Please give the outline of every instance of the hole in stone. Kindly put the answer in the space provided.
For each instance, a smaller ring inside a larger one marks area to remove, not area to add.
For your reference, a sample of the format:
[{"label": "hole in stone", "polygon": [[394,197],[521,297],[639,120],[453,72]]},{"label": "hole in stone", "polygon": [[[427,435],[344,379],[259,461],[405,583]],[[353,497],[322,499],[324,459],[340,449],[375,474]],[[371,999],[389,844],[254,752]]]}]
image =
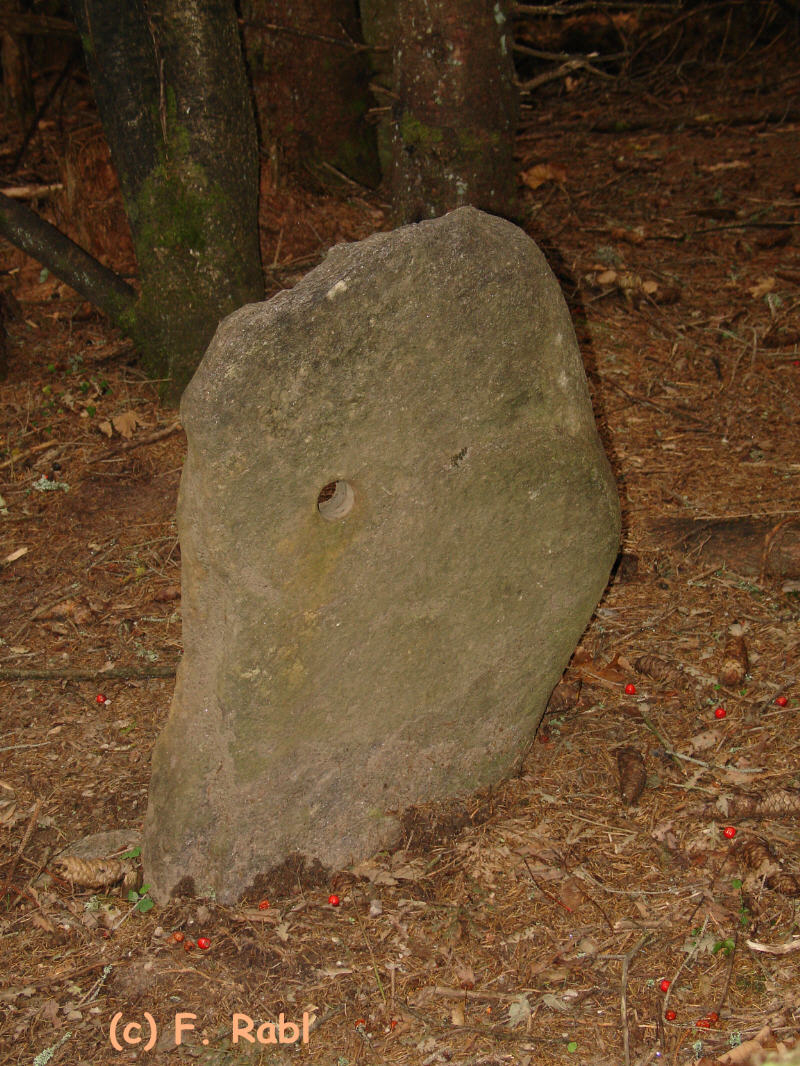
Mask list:
[{"label": "hole in stone", "polygon": [[351,485],[343,478],[326,484],[319,492],[317,500],[317,507],[321,516],[329,521],[337,521],[345,517],[351,510],[355,501],[354,493]]}]

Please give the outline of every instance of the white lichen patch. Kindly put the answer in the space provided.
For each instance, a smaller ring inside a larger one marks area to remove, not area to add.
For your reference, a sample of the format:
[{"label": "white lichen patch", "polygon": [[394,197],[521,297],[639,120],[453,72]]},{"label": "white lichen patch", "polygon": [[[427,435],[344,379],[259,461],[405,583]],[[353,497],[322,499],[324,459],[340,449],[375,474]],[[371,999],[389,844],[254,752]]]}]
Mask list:
[{"label": "white lichen patch", "polygon": [[327,292],[325,297],[329,300],[333,300],[338,295],[347,290],[347,283],[343,280],[338,280]]}]

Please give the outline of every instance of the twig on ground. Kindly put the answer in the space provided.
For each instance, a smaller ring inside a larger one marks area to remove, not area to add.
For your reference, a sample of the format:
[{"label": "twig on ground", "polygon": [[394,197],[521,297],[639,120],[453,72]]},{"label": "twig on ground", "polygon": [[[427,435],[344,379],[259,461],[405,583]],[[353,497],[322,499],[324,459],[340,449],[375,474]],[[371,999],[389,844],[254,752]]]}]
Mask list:
[{"label": "twig on ground", "polygon": [[101,681],[108,678],[121,679],[139,679],[166,678],[175,676],[178,663],[173,663],[146,667],[131,666],[127,667],[113,667],[105,670],[95,669],[72,669],[0,668],[0,681],[42,680],[47,681]]},{"label": "twig on ground", "polygon": [[41,809],[43,805],[43,800],[38,800],[35,804],[16,854],[12,860],[11,865],[4,884],[0,892],[0,900],[5,897],[10,885],[18,864],[36,824]]},{"label": "twig on ground", "polygon": [[651,937],[652,933],[648,932],[644,934],[635,946],[622,957],[621,987],[620,1006],[625,1066],[630,1066],[630,1037],[627,1019],[627,986],[628,974],[631,961]]}]

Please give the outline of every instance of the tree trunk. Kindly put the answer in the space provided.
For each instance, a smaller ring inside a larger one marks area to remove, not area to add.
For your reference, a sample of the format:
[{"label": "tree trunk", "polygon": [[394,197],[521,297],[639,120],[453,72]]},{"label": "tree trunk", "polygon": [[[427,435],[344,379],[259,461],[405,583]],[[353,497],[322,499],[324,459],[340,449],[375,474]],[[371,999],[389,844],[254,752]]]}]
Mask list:
[{"label": "tree trunk", "polygon": [[357,0],[241,0],[246,49],[263,138],[281,157],[273,160],[274,171],[289,170],[305,185],[316,188],[342,184],[341,174],[371,188],[379,184],[381,176],[374,128],[366,124],[365,115],[372,101],[368,90],[369,66],[362,42]]},{"label": "tree trunk", "polygon": [[2,66],[4,103],[7,114],[11,111],[21,128],[25,126],[33,116],[35,108],[27,41],[9,28],[9,24],[13,25],[15,17],[20,15],[20,7],[19,0],[0,0],[0,66]]},{"label": "tree trunk", "polygon": [[72,0],[95,96],[123,193],[139,267],[140,299],[123,313],[120,324],[137,341],[151,374],[169,382],[166,391],[176,398],[190,378],[220,319],[238,306],[263,298],[258,229],[258,159],[256,131],[232,0],[92,0]]},{"label": "tree trunk", "polygon": [[395,120],[393,142],[393,205],[398,222],[410,222],[442,214],[458,206],[469,204],[502,215],[513,214],[515,197],[513,151],[517,106],[512,59],[510,27],[503,13],[503,5],[482,0],[399,0],[394,55]]}]

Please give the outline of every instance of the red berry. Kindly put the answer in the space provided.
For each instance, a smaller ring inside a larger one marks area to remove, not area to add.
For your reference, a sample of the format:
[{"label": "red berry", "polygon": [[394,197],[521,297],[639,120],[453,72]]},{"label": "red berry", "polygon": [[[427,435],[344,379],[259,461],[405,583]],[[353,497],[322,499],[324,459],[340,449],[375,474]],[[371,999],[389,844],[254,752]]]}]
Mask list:
[{"label": "red berry", "polygon": [[723,719],[726,717],[727,713],[725,708],[720,706],[716,708],[714,712],[715,718],[719,719]]},{"label": "red berry", "polygon": [[659,986],[662,992],[667,992],[670,986],[671,982],[667,979],[662,979]]},{"label": "red berry", "polygon": [[183,942],[184,938],[184,932],[177,931],[172,934],[171,938],[175,943],[179,943]]},{"label": "red berry", "polygon": [[328,903],[332,906],[336,907],[339,906],[340,902],[339,896],[335,894],[331,894],[328,898]]},{"label": "red berry", "polygon": [[736,827],[731,826],[727,826],[723,831],[723,835],[730,840],[734,839],[737,833]]},{"label": "red berry", "polygon": [[696,1023],[696,1028],[707,1029],[711,1028],[711,1023],[708,1018],[699,1019]]},{"label": "red berry", "polygon": [[211,947],[211,942],[209,938],[205,937],[199,937],[197,940],[197,947],[203,950],[207,950]]},{"label": "red berry", "polygon": [[193,941],[189,940],[185,940],[183,944],[184,950],[188,952],[192,951],[195,945]]},{"label": "red berry", "polygon": [[788,704],[788,698],[785,696],[778,696],[775,700],[776,704],[781,707],[786,707]]},{"label": "red berry", "polygon": [[677,1018],[676,1010],[668,1009],[665,1013],[665,1019],[669,1021],[673,1021]]},{"label": "red berry", "polygon": [[106,701],[106,696],[101,693],[96,695],[96,702],[99,704],[104,704],[107,700]]},{"label": "red berry", "polygon": [[624,692],[628,695],[632,695],[636,694],[636,687],[633,683],[629,683],[625,685]]},{"label": "red berry", "polygon": [[259,902],[258,907],[259,910],[264,910],[269,909],[270,903],[268,899],[264,899]]},{"label": "red berry", "polygon": [[716,1024],[719,1020],[719,1014],[715,1011],[713,1011],[708,1014],[708,1019],[712,1024]]}]

